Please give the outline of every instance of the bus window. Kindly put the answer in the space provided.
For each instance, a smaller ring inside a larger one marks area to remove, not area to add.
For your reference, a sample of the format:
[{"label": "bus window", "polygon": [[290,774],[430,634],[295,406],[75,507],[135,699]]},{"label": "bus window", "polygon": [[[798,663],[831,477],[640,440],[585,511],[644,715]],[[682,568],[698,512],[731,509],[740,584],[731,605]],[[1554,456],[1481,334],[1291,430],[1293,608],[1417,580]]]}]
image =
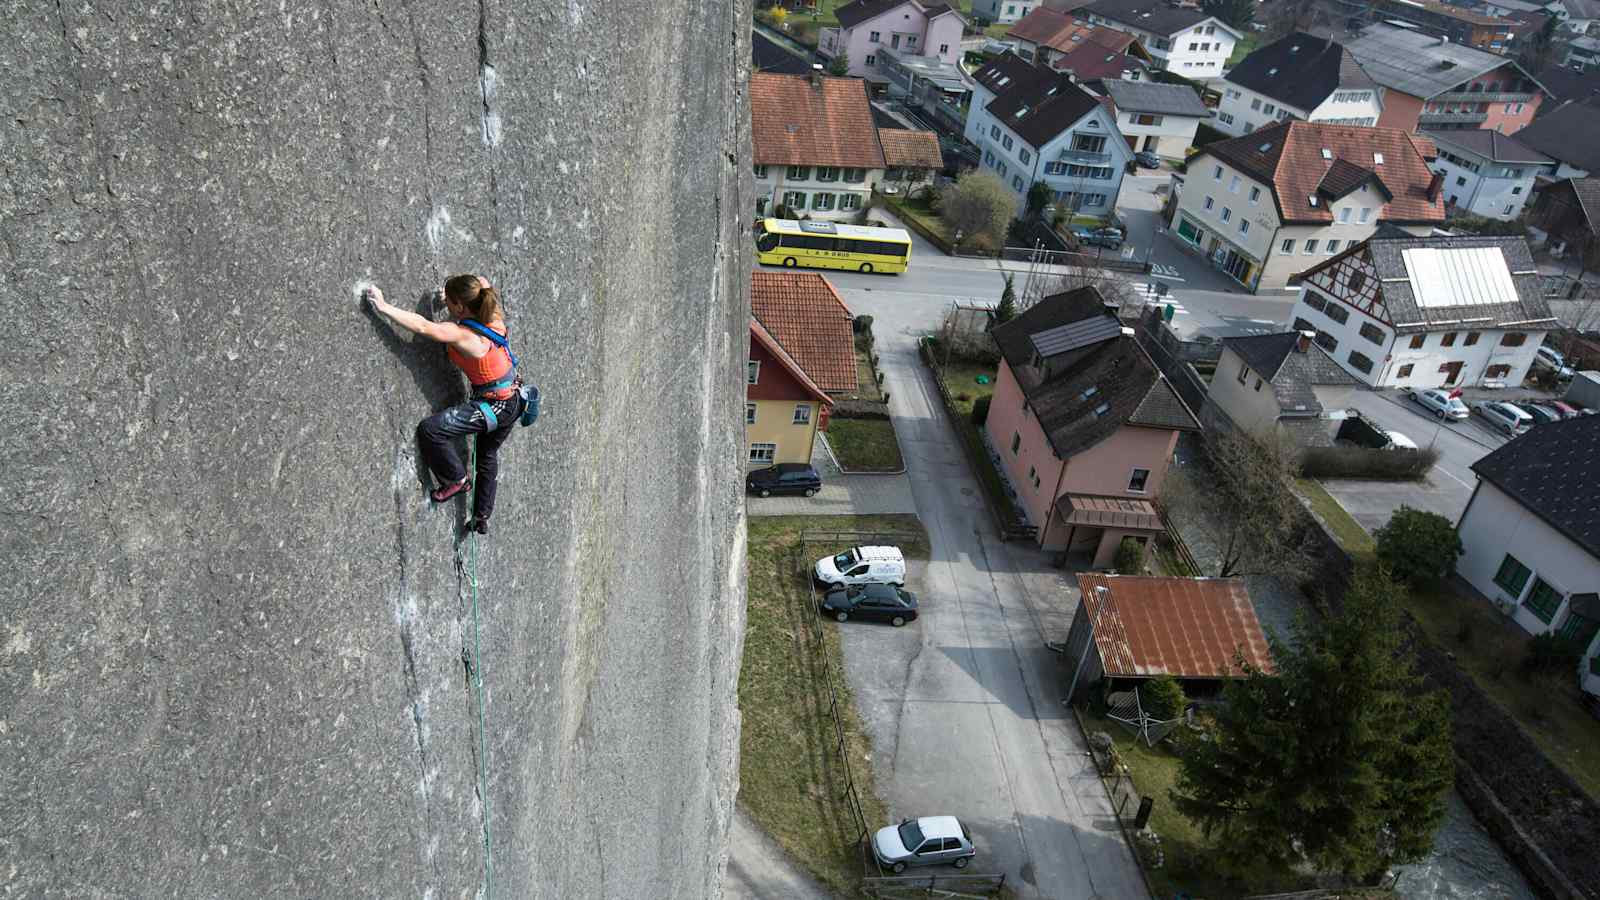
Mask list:
[{"label": "bus window", "polygon": [[762,233],[757,239],[756,244],[759,251],[764,252],[771,252],[779,247],[779,236],[771,233]]}]

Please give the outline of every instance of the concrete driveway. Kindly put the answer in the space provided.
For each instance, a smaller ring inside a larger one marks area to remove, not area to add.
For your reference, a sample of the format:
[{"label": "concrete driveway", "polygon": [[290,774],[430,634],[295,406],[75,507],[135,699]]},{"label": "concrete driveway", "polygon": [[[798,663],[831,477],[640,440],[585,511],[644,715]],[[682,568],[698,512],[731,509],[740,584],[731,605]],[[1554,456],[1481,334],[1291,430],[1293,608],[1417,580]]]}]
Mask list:
[{"label": "concrete driveway", "polygon": [[969,872],[1005,872],[1021,898],[1141,898],[1147,894],[1071,715],[1060,703],[1062,675],[1058,658],[1043,642],[1063,639],[1078,598],[1067,579],[1030,548],[999,543],[957,440],[938,406],[937,391],[916,357],[912,335],[933,329],[948,300],[845,289],[846,299],[857,312],[874,315],[883,368],[919,514],[931,534],[931,561],[909,574],[908,585],[922,599],[921,619],[902,629],[856,622],[840,625],[847,676],[877,751],[873,770],[892,817],[952,814],[966,822],[981,849]]}]

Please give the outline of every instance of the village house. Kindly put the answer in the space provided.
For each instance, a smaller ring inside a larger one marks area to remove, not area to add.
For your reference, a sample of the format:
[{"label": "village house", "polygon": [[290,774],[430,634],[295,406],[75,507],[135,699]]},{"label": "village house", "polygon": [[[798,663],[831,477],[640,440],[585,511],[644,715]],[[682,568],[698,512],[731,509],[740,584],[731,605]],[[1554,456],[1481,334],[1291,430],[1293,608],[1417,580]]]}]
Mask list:
[{"label": "village house", "polygon": [[1394,228],[1389,229],[1296,277],[1302,290],[1291,313],[1295,330],[1315,330],[1315,341],[1352,376],[1373,387],[1426,389],[1496,383],[1516,386],[1525,378],[1546,332],[1557,324],[1542,293],[1540,277],[1524,238],[1503,236],[1454,236],[1416,237]]},{"label": "village house", "polygon": [[1515,41],[1519,30],[1517,22],[1509,18],[1492,16],[1438,0],[1374,0],[1373,9],[1378,19],[1389,21],[1400,21],[1410,24],[1417,32],[1436,38],[1446,38],[1455,43],[1494,53],[1506,53]]},{"label": "village house", "polygon": [[1214,126],[1230,136],[1242,136],[1274,122],[1288,119],[1368,126],[1376,125],[1382,112],[1379,87],[1356,62],[1348,50],[1337,42],[1297,32],[1253,51],[1231,69],[1219,85],[1222,95]]},{"label": "village house", "polygon": [[1533,191],[1536,179],[1552,171],[1557,163],[1549,157],[1528,147],[1515,138],[1491,130],[1471,129],[1423,133],[1437,146],[1438,156],[1433,162],[1434,171],[1444,176],[1443,190],[1448,214],[1463,213],[1506,221],[1520,218]]},{"label": "village house", "polygon": [[1600,96],[1592,96],[1569,102],[1542,115],[1531,124],[1516,133],[1518,142],[1556,161],[1555,169],[1544,176],[1549,179],[1583,178],[1591,174],[1600,174]]},{"label": "village house", "polygon": [[1137,151],[1149,151],[1166,158],[1182,160],[1193,143],[1199,124],[1210,121],[1212,114],[1192,88],[1182,85],[1112,79],[1107,79],[1096,85],[1113,103],[1118,127],[1130,146]]},{"label": "village house", "polygon": [[853,346],[852,315],[842,298],[823,275],[817,273],[756,271],[751,274],[751,336],[747,370],[747,400],[745,417],[748,465],[762,466],[786,462],[810,462],[816,431],[825,429],[834,396],[853,392],[857,386],[857,369]]},{"label": "village house", "polygon": [[1109,565],[1123,537],[1145,544],[1163,529],[1153,501],[1159,497],[1179,434],[1200,429],[1194,416],[1094,288],[1088,287],[1047,297],[991,332],[1002,356],[985,426],[996,454],[1041,547],[1083,557],[1094,568]]},{"label": "village house", "polygon": [[877,71],[877,48],[886,47],[899,53],[936,58],[950,65],[957,65],[961,55],[961,40],[966,21],[957,9],[945,3],[924,3],[919,0],[855,0],[837,7],[834,13],[840,25],[820,30],[817,52],[826,61],[844,57],[848,63],[848,75],[881,83],[886,79]]},{"label": "village house", "polygon": [[1532,122],[1547,92],[1517,63],[1508,57],[1405,29],[1381,24],[1372,26],[1344,44],[1362,68],[1383,90],[1380,126],[1409,131],[1482,128],[1512,135]]},{"label": "village house", "polygon": [[1140,47],[1134,35],[1107,27],[1095,26],[1070,14],[1040,6],[1031,12],[1008,31],[1007,40],[1011,42],[1016,54],[1037,65],[1053,65],[1065,56],[1089,45],[1115,55],[1127,55],[1132,48],[1138,48],[1137,54],[1148,59],[1148,54]]},{"label": "village house", "polygon": [[1313,341],[1316,332],[1309,331],[1226,338],[1200,418],[1209,427],[1238,428],[1264,441],[1286,442],[1298,447],[1330,446],[1354,391],[1362,384]]},{"label": "village house", "polygon": [[975,17],[984,19],[993,24],[1009,24],[1025,18],[1040,6],[1038,0],[973,0],[971,14]]},{"label": "village house", "polygon": [[1554,257],[1578,259],[1588,268],[1600,268],[1600,178],[1567,178],[1543,189],[1530,218],[1535,225],[1546,233],[1548,248]]},{"label": "village house", "polygon": [[1371,236],[1381,221],[1425,235],[1445,219],[1439,177],[1430,170],[1427,158],[1435,152],[1430,142],[1402,130],[1304,122],[1292,119],[1245,136],[1212,143],[1189,158],[1185,179],[1173,183],[1178,196],[1170,226],[1179,239],[1205,254],[1214,266],[1253,291],[1284,288],[1291,276]]},{"label": "village house", "polygon": [[1152,66],[1195,80],[1204,81],[1220,77],[1226,63],[1242,34],[1217,18],[1207,15],[1196,7],[1157,0],[1098,0],[1074,12],[1079,19],[1127,32],[1137,37],[1152,57]]}]

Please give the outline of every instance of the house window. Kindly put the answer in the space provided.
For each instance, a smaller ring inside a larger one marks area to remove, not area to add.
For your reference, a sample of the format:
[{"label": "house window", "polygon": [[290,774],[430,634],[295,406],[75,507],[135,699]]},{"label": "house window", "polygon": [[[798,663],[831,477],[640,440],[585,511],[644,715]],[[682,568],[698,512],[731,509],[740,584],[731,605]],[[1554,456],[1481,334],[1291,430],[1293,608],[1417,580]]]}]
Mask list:
[{"label": "house window", "polygon": [[1276,109],[1275,104],[1269,103],[1265,103],[1262,108],[1262,112],[1267,115],[1273,115]]},{"label": "house window", "polygon": [[948,54],[949,50],[949,44],[941,44],[939,50],[939,55],[943,56]]},{"label": "house window", "polygon": [[1139,114],[1134,117],[1134,124],[1146,126],[1161,126],[1163,122],[1163,116],[1152,114]]},{"label": "house window", "polygon": [[1351,294],[1358,293],[1364,284],[1366,276],[1364,272],[1358,270],[1351,273],[1349,280],[1349,290]]},{"label": "house window", "polygon": [[870,54],[865,57],[865,66],[871,67],[875,65],[875,55]]},{"label": "house window", "polygon": [[795,192],[791,191],[784,194],[784,205],[796,210],[802,210],[806,208],[806,192]]},{"label": "house window", "polygon": [[993,166],[995,157],[991,151],[986,149],[984,155],[984,163],[987,165]]},{"label": "house window", "polygon": [[1503,210],[1503,214],[1508,216],[1512,214],[1514,209],[1514,204],[1507,204]]},{"label": "house window", "polygon": [[1249,221],[1241,219],[1238,230],[1241,235],[1248,233],[1250,225]]},{"label": "house window", "polygon": [[1028,164],[1031,160],[1031,152],[1026,147],[1019,149],[1019,158],[1021,163]]},{"label": "house window", "polygon": [[1228,113],[1220,113],[1218,118],[1225,123],[1230,125],[1234,123],[1235,119],[1233,115]]},{"label": "house window", "polygon": [[755,464],[773,464],[777,445],[773,443],[751,443],[749,450],[749,462]]},{"label": "house window", "polygon": [[864,182],[866,169],[862,168],[846,168],[844,171],[844,176],[843,180],[847,183],[860,183]]},{"label": "house window", "polygon": [[861,208],[861,196],[857,194],[844,193],[839,195],[840,202],[838,207],[842,210],[856,210]]},{"label": "house window", "polygon": [[1020,176],[1013,176],[1012,181],[1012,188],[1020,193],[1023,189],[1023,183]]},{"label": "house window", "polygon": [[1220,217],[1221,221],[1225,223],[1230,221],[1232,216],[1231,208],[1225,207],[1222,210]]},{"label": "house window", "polygon": [[1472,332],[1468,332],[1464,341],[1464,346],[1472,346],[1477,343],[1481,334],[1482,333],[1474,331]]},{"label": "house window", "polygon": [[1020,432],[1014,432],[1013,440],[1011,443],[1011,452],[1015,455],[1017,454],[1020,446]]},{"label": "house window", "polygon": [[1457,186],[1464,186],[1466,183],[1466,179],[1462,176],[1458,176],[1456,180]]},{"label": "house window", "polygon": [[1339,240],[1327,240],[1326,254],[1331,255],[1336,253],[1341,245]]},{"label": "house window", "polygon": [[836,167],[820,166],[816,169],[815,179],[819,181],[828,182],[837,181],[839,177],[839,169]]},{"label": "house window", "polygon": [[787,167],[787,179],[793,181],[802,181],[807,179],[810,174],[810,166],[794,166],[792,165]]},{"label": "house window", "polygon": [[792,424],[801,425],[809,425],[811,420],[811,405],[803,403],[795,406],[793,415]]},{"label": "house window", "polygon": [[1219,165],[1214,167],[1213,176],[1214,180],[1220,181],[1222,177],[1223,171],[1222,167]]},{"label": "house window", "polygon": [[908,49],[913,49],[916,47],[918,39],[916,35],[908,35],[907,40],[907,45]]},{"label": "house window", "polygon": [[1001,140],[1004,149],[1009,150],[1013,149],[1014,142],[1010,135],[1003,135]]},{"label": "house window", "polygon": [[1128,487],[1129,492],[1141,493],[1145,492],[1147,484],[1150,474],[1150,470],[1145,468],[1133,468]]},{"label": "house window", "polygon": [[1253,205],[1258,203],[1261,192],[1259,188],[1252,186],[1249,193],[1249,202]]},{"label": "house window", "polygon": [[1330,353],[1337,349],[1339,342],[1328,333],[1319,330],[1314,340],[1318,345]]},{"label": "house window", "polygon": [[1295,240],[1291,238],[1286,238],[1281,242],[1280,252],[1292,255],[1295,249]]},{"label": "house window", "polygon": [[1542,579],[1536,577],[1532,588],[1523,604],[1527,608],[1544,623],[1548,624],[1552,621],[1564,598],[1561,593]]},{"label": "house window", "polygon": [[1339,304],[1331,302],[1327,304],[1324,311],[1326,316],[1330,319],[1338,323],[1343,324],[1347,322],[1348,318],[1348,310]]},{"label": "house window", "polygon": [[763,179],[767,178],[767,165],[754,165],[753,170],[754,178]]},{"label": "house window", "polygon": [[1406,378],[1410,376],[1414,368],[1414,364],[1407,364],[1400,366],[1396,373],[1397,378]]},{"label": "house window", "polygon": [[1454,346],[1456,340],[1457,334],[1456,332],[1447,332],[1441,336],[1440,345],[1442,347],[1450,347]]},{"label": "house window", "polygon": [[[1600,632],[1600,622],[1585,617],[1570,609],[1562,626],[1557,632],[1559,637],[1580,647],[1587,648],[1597,632]],[[1593,672],[1595,664],[1591,659],[1591,669]]]},{"label": "house window", "polygon": [[1198,42],[1191,42],[1188,49],[1191,51],[1198,51]]},{"label": "house window", "polygon": [[1249,371],[1248,367],[1245,363],[1241,362],[1239,370],[1236,377],[1239,384],[1246,384]]},{"label": "house window", "polygon": [[1295,317],[1292,329],[1298,332],[1309,331],[1315,331],[1315,326],[1306,319],[1299,317]]},{"label": "house window", "polygon": [[996,166],[996,170],[1001,177],[1005,176],[1007,172],[1007,164],[1003,161],[999,161]]},{"label": "house window", "polygon": [[1512,347],[1521,346],[1525,343],[1527,334],[1518,332],[1508,332],[1502,337],[1501,344],[1503,346]]},{"label": "house window", "polygon": [[1514,599],[1520,597],[1523,590],[1531,574],[1531,570],[1510,554],[1506,554],[1498,570],[1493,579],[1494,583]]},{"label": "house window", "polygon": [[757,411],[757,405],[754,403],[746,403],[745,412],[745,424],[750,425],[756,423]]},{"label": "house window", "polygon": [[1409,347],[1411,349],[1422,349],[1425,344],[1426,335],[1421,334],[1411,336]]},{"label": "house window", "polygon": [[1209,211],[1214,207],[1214,199],[1208,195],[1204,200],[1203,206],[1204,210]]},{"label": "house window", "polygon": [[875,44],[880,43],[880,32],[876,31],[871,31],[869,34],[869,42]]},{"label": "house window", "polygon": [[1359,217],[1359,223],[1364,224],[1368,222],[1372,212],[1372,208],[1362,208]]},{"label": "house window", "polygon": [[754,385],[759,383],[759,377],[760,361],[756,360],[747,360],[747,384]]},{"label": "house window", "polygon": [[1489,365],[1484,376],[1489,379],[1496,379],[1503,378],[1509,375],[1511,371],[1511,366],[1506,364]]},{"label": "house window", "polygon": [[1304,247],[1304,255],[1311,255],[1315,253],[1318,245],[1318,239],[1306,239]]},{"label": "house window", "polygon": [[1361,323],[1358,334],[1375,344],[1382,345],[1386,336],[1383,330],[1370,323]]},{"label": "house window", "polygon": [[1241,181],[1240,177],[1238,175],[1234,175],[1230,180],[1229,189],[1230,193],[1238,193],[1239,188]]},{"label": "house window", "polygon": [[1353,208],[1345,207],[1339,210],[1339,223],[1348,223],[1350,219]]},{"label": "house window", "polygon": [[820,192],[812,195],[812,208],[816,210],[826,211],[834,209],[836,195],[832,193],[826,193]]},{"label": "house window", "polygon": [[990,130],[991,138],[997,140],[1002,136],[998,125],[992,125]]},{"label": "house window", "polygon": [[1308,306],[1319,311],[1325,311],[1327,303],[1321,296],[1308,292],[1303,296],[1303,302]]},{"label": "house window", "polygon": [[1348,360],[1351,366],[1365,373],[1370,373],[1373,368],[1373,361],[1366,356],[1356,351],[1352,351],[1348,356]]},{"label": "house window", "polygon": [[1261,108],[1261,102],[1260,98],[1256,98],[1252,100],[1251,107],[1252,111],[1259,111]]},{"label": "house window", "polygon": [[1255,380],[1254,389],[1257,393],[1260,391],[1263,385],[1264,381],[1259,376]]}]

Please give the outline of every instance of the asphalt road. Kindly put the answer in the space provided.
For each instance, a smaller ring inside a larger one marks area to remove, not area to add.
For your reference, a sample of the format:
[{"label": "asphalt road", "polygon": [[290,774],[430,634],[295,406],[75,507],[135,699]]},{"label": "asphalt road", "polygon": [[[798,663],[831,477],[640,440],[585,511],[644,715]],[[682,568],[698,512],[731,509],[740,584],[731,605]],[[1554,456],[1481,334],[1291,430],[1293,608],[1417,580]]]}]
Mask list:
[{"label": "asphalt road", "polygon": [[[998,542],[975,480],[914,350],[914,336],[935,329],[950,295],[879,289],[876,278],[847,275],[836,280],[853,311],[872,315],[895,424],[910,473],[918,511],[931,536],[931,561],[908,579],[922,599],[921,619],[902,629],[855,622],[840,627],[848,677],[876,749],[875,773],[892,817],[953,814],[968,824],[981,850],[969,872],[1005,872],[1021,898],[1136,898],[1145,896],[1143,882],[1070,714],[1061,706],[1060,659],[1043,645],[1063,638],[1077,598],[1068,581],[1034,550]],[[975,277],[1000,280],[993,270]]]}]

